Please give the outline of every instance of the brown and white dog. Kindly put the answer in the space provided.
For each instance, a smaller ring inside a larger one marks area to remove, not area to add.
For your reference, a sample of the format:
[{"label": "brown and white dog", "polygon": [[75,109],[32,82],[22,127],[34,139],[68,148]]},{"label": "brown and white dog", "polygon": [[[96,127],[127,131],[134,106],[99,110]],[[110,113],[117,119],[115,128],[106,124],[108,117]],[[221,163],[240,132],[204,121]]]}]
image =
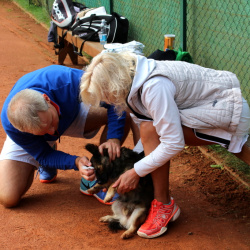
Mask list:
[{"label": "brown and white dog", "polygon": [[[149,209],[154,196],[153,195],[153,186],[151,176],[148,175],[140,179],[139,183],[136,189],[130,191],[124,194],[119,194],[119,196],[112,205],[113,215],[108,215],[100,218],[100,222],[106,222],[111,230],[115,232],[119,229],[128,229],[122,234],[121,238],[126,239],[131,237],[135,234],[137,230],[145,220],[148,214]],[[97,180],[97,184],[87,191],[92,194],[93,194],[98,192],[104,188],[108,189],[104,202],[110,202],[116,193],[116,189],[112,188],[112,184],[126,171],[134,167],[134,163],[140,160],[142,156],[128,148],[124,147],[121,148],[121,156],[113,161],[110,161],[107,150],[105,148],[103,155],[101,155],[96,145],[92,144],[87,144],[86,149],[93,155],[91,159],[92,166],[94,167]]]}]

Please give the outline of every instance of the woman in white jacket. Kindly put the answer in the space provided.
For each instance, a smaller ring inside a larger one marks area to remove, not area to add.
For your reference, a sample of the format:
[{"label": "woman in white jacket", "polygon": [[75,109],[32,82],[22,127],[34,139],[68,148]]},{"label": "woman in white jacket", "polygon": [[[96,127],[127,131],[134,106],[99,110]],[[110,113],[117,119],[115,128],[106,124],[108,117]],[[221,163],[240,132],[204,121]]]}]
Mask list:
[{"label": "woman in white jacket", "polygon": [[240,84],[235,74],[227,71],[220,71],[206,68],[193,64],[177,61],[157,61],[127,52],[119,53],[111,53],[107,52],[96,56],[88,67],[81,81],[80,92],[82,99],[89,104],[97,104],[101,101],[114,104],[119,112],[128,109],[132,114],[134,121],[138,124],[145,157],[134,165],[134,169],[125,172],[115,183],[112,187],[117,187],[117,193],[127,192],[135,188],[140,178],[150,173],[152,177],[154,186],[154,199],[147,219],[137,232],[141,237],[152,238],[162,235],[167,229],[168,222],[176,220],[181,211],[169,193],[169,177],[170,159],[182,150],[185,145],[207,145],[217,143],[225,147],[232,153],[237,153],[241,151],[242,147],[247,140],[250,123],[250,113],[248,104],[241,96]]}]

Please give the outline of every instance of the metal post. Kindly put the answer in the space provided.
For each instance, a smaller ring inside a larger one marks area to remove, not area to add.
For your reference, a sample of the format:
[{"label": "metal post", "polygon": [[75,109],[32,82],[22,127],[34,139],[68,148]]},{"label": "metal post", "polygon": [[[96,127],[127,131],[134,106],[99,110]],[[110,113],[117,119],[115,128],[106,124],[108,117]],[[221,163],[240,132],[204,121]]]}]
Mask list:
[{"label": "metal post", "polygon": [[186,13],[186,8],[187,4],[186,0],[181,0],[181,28],[180,32],[181,36],[181,47],[183,51],[186,51],[186,32],[187,28]]},{"label": "metal post", "polygon": [[113,4],[112,0],[101,0],[101,6],[104,6],[105,8],[107,13],[110,14],[113,12]]},{"label": "metal post", "polygon": [[110,0],[110,13],[114,12],[113,11],[113,0]]}]

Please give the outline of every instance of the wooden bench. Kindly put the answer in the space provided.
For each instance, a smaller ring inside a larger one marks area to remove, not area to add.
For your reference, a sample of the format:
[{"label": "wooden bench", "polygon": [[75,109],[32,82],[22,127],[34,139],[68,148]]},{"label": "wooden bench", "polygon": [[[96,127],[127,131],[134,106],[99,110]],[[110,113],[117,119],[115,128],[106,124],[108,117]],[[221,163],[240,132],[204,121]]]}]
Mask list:
[{"label": "wooden bench", "polygon": [[[84,40],[76,36],[72,36],[72,32],[68,31],[64,39],[64,48],[59,49],[58,54],[58,64],[63,64],[65,59],[68,54],[73,64],[76,65],[78,64],[78,55],[74,52],[73,43],[75,47],[79,49],[81,47],[82,43]],[[100,53],[103,50],[103,46],[98,42],[94,42],[86,41],[83,47],[83,51],[90,56],[93,57]],[[59,27],[57,27],[58,41],[58,43],[63,40],[62,36],[67,31]]]}]

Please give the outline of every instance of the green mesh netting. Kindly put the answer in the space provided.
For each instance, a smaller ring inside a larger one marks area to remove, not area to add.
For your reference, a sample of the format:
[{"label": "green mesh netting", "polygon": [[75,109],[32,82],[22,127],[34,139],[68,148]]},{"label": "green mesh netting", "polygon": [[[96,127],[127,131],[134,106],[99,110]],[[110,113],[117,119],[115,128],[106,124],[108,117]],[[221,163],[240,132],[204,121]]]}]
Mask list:
[{"label": "green mesh netting", "polygon": [[[241,83],[243,95],[250,104],[249,63],[250,27],[249,22],[250,14],[250,2],[246,0],[237,1],[233,0],[212,0],[208,1],[202,0],[187,0],[187,11],[186,15],[187,25],[186,39],[187,49],[196,64],[216,69],[227,70],[234,72],[238,77]],[[157,49],[163,49],[164,43],[164,34],[176,34],[175,47],[178,50],[181,45],[182,36],[181,29],[182,20],[181,15],[181,8],[183,1],[179,0],[159,0],[155,1],[149,0],[77,0],[89,7],[96,7],[105,6],[107,13],[114,11],[128,18],[130,24],[129,33],[129,41],[135,40],[140,42],[145,45],[144,53],[146,57]],[[50,10],[54,0],[40,0],[47,4],[46,8]],[[34,2],[39,0],[30,0]]]}]

